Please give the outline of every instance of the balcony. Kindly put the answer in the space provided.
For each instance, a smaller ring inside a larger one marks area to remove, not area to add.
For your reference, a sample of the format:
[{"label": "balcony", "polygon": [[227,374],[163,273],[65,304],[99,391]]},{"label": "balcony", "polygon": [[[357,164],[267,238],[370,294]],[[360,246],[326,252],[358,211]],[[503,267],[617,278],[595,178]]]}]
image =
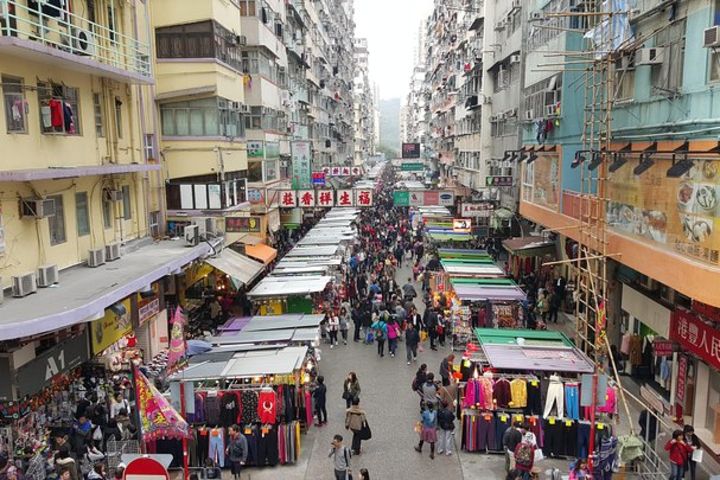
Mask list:
[{"label": "balcony", "polygon": [[149,46],[119,32],[115,29],[104,26],[61,8],[55,7],[48,3],[40,2],[41,7],[30,8],[17,0],[0,0],[1,13],[0,18],[0,53],[76,71],[113,79],[118,81],[139,84],[149,84],[153,82],[151,71]]}]

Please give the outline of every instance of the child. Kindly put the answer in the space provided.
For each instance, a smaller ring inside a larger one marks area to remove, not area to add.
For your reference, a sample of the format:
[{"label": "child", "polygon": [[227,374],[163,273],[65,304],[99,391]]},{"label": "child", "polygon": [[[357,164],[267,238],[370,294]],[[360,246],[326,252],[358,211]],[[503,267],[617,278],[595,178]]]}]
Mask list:
[{"label": "child", "polygon": [[670,480],[684,480],[685,466],[694,448],[686,443],[684,433],[682,430],[675,430],[672,435],[672,439],[668,441],[664,449],[669,452],[669,458],[671,466],[671,471]]},{"label": "child", "polygon": [[430,458],[434,460],[435,444],[437,440],[437,414],[432,403],[428,403],[422,413],[422,424],[420,434],[420,439],[419,443],[415,448],[416,451],[421,453],[424,442],[428,442],[430,445]]}]

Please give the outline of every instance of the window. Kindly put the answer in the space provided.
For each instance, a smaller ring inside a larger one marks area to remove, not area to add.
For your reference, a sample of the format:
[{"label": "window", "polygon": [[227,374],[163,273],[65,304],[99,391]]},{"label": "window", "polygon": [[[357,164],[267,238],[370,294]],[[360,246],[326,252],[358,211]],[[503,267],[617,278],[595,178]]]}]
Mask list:
[{"label": "window", "polygon": [[103,223],[105,229],[109,229],[112,227],[114,218],[113,211],[114,207],[114,203],[109,200],[105,197],[105,193],[103,192],[102,208],[103,216]]},{"label": "window", "polygon": [[635,69],[634,60],[634,54],[620,56],[616,61],[615,66],[615,88],[616,88],[614,97],[618,100],[631,100],[634,95]]},{"label": "window", "polygon": [[213,20],[161,28],[156,29],[157,58],[213,58],[218,59],[236,69],[240,69],[239,47],[237,35]]},{"label": "window", "polygon": [[116,42],[116,37],[117,31],[116,33],[115,16],[115,10],[110,4],[107,8],[108,26],[109,31],[108,33],[110,41]]},{"label": "window", "polygon": [[40,108],[40,115],[41,131],[46,134],[56,134],[77,135],[81,134],[79,118],[80,117],[79,104],[79,89],[49,82],[38,82],[37,89],[38,97]]},{"label": "window", "polygon": [[122,139],[123,137],[123,133],[122,110],[122,101],[116,97],[115,100],[115,116],[116,130],[117,138]]},{"label": "window", "polygon": [[160,211],[152,211],[149,215],[149,225],[150,235],[154,238],[159,237],[160,233]]},{"label": "window", "polygon": [[523,169],[522,182],[523,200],[526,202],[534,202],[534,173],[535,163],[526,163]]},{"label": "window", "polygon": [[123,213],[123,218],[126,220],[130,220],[132,217],[131,203],[130,190],[130,186],[124,185],[126,186],[122,186],[122,191]]},{"label": "window", "polygon": [[75,194],[76,219],[78,236],[82,236],[90,234],[90,222],[89,213],[88,196],[87,192],[80,192]]},{"label": "window", "polygon": [[102,98],[101,94],[93,93],[93,104],[94,116],[96,135],[99,137],[104,137],[105,135],[103,119],[103,109]]},{"label": "window", "polygon": [[678,92],[682,85],[686,23],[684,18],[659,31],[656,36],[655,44],[662,52],[663,57],[661,63],[651,67],[651,78],[653,89],[653,93],[659,95],[672,95]]},{"label": "window", "polygon": [[3,95],[4,99],[6,124],[8,133],[27,133],[27,120],[26,109],[27,105],[25,100],[23,80],[19,78],[10,77],[2,75],[2,81]]},{"label": "window", "polygon": [[256,0],[240,0],[240,16],[257,16],[256,4]]},{"label": "window", "polygon": [[148,161],[155,160],[157,157],[155,153],[155,134],[144,134],[144,150],[145,160]]},{"label": "window", "polygon": [[244,137],[245,133],[242,116],[239,111],[239,105],[222,98],[213,97],[210,98],[185,102],[177,102],[160,105],[161,114],[163,135],[170,136],[209,136]]},{"label": "window", "polygon": [[66,235],[64,213],[63,198],[62,194],[48,197],[49,200],[54,200],[55,206],[55,215],[48,218],[49,231],[50,237],[50,245],[52,246],[64,243],[66,242]]}]

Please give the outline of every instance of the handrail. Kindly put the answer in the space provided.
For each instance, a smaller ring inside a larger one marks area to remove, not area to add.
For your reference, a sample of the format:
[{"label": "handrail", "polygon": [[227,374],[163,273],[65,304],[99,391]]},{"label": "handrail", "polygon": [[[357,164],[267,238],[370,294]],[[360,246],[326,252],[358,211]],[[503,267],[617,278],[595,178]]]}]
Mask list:
[{"label": "handrail", "polygon": [[[39,2],[37,10],[14,0],[0,0],[0,18],[2,22],[0,36],[17,38],[38,42],[72,54],[88,57],[101,63],[147,77],[151,75],[151,61],[149,45],[109,27],[91,21],[77,14]],[[50,14],[54,11],[57,15]]]}]

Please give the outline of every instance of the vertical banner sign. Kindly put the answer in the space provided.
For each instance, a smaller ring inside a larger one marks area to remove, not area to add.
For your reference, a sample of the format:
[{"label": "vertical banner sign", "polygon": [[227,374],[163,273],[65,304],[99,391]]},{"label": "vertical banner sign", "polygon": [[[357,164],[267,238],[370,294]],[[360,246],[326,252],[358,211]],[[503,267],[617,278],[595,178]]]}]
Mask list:
[{"label": "vertical banner sign", "polygon": [[138,368],[134,370],[136,399],[140,415],[139,415],[141,423],[140,428],[141,437],[143,441],[153,440],[164,437],[178,439],[189,436],[189,425],[178,413],[169,402],[148,380]]},{"label": "vertical banner sign", "polygon": [[337,190],[337,198],[336,205],[342,207],[347,207],[354,206],[354,197],[353,190]]},{"label": "vertical banner sign", "polygon": [[168,370],[172,370],[174,366],[178,364],[185,355],[186,345],[184,335],[184,331],[185,319],[179,307],[177,307],[173,316],[171,323],[172,325],[170,337],[170,349],[168,355]]},{"label": "vertical banner sign", "polygon": [[292,157],[292,186],[293,190],[309,189],[312,188],[312,171],[311,146],[310,142],[304,141],[294,141],[291,143]]},{"label": "vertical banner sign", "polygon": [[356,206],[361,207],[369,207],[373,206],[373,190],[368,190],[362,189],[364,190],[356,190]]},{"label": "vertical banner sign", "polygon": [[678,361],[678,372],[677,376],[676,397],[676,403],[684,406],[687,380],[688,359],[686,355],[680,355]]}]

